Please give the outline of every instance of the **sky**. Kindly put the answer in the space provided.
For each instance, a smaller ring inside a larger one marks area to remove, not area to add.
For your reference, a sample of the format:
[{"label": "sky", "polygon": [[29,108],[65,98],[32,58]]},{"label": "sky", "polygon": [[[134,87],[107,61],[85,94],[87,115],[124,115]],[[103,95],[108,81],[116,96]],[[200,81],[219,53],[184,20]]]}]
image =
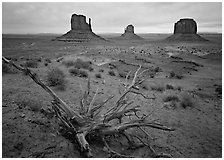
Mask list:
[{"label": "sky", "polygon": [[92,30],[96,33],[122,33],[127,25],[132,24],[135,28],[135,33],[173,33],[175,22],[182,18],[192,18],[197,22],[198,32],[222,32],[222,6],[221,2],[146,2],[73,2],[34,2],[2,2],[2,32],[5,33],[27,34],[46,33],[57,33],[62,34],[68,32],[70,29],[70,21],[71,15],[75,13],[85,15],[87,19],[91,17],[92,23]]}]

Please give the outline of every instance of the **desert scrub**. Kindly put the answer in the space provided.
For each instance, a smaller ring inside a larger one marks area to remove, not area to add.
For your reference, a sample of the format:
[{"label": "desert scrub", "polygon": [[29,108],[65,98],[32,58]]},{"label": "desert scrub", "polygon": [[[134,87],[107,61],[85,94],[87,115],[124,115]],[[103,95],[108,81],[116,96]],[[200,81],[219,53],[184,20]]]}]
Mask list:
[{"label": "desert scrub", "polygon": [[24,63],[24,67],[35,68],[39,67],[38,66],[38,62],[35,60],[29,60]]},{"label": "desert scrub", "polygon": [[89,62],[85,61],[81,60],[82,59],[77,59],[74,63],[74,67],[78,69],[82,69],[80,68],[85,69],[89,69],[91,66],[92,62],[87,61]]},{"label": "desert scrub", "polygon": [[56,87],[61,90],[65,90],[65,83],[66,85],[65,75],[59,68],[55,68],[51,70],[50,70],[47,75],[47,79],[48,83],[49,86],[53,86]]},{"label": "desert scrub", "polygon": [[190,107],[188,108],[193,108],[194,107],[194,103],[191,96],[188,94],[182,94],[181,99],[180,106],[185,109],[185,108]]},{"label": "desert scrub", "polygon": [[169,77],[169,78],[173,78],[182,79],[184,77],[181,75],[177,74],[173,71],[171,71]]},{"label": "desert scrub", "polygon": [[2,65],[2,74],[14,74],[18,73],[18,71],[8,64],[7,64],[3,62]]},{"label": "desert scrub", "polygon": [[108,74],[111,76],[115,76],[115,72],[113,70],[109,70],[111,71],[108,71]]},{"label": "desert scrub", "polygon": [[75,76],[87,78],[88,77],[88,73],[86,71],[75,68],[70,68],[72,69],[69,69],[70,74],[73,76]]},{"label": "desert scrub", "polygon": [[151,86],[151,90],[158,91],[158,92],[162,92],[166,89],[165,88],[163,85],[159,84]]},{"label": "desert scrub", "polygon": [[163,100],[165,102],[172,102],[170,101],[175,102],[179,102],[179,100],[178,96],[174,95],[170,95],[166,96]]},{"label": "desert scrub", "polygon": [[88,69],[90,72],[94,71],[94,68],[90,66]]},{"label": "desert scrub", "polygon": [[[122,78],[126,78],[126,77],[128,73],[123,72],[119,72],[118,75]],[[127,78],[128,79],[130,79],[131,78],[130,73]]]},{"label": "desert scrub", "polygon": [[174,71],[171,71],[169,75],[169,78],[174,78],[175,76],[176,75]]},{"label": "desert scrub", "polygon": [[27,107],[31,110],[35,112],[37,112],[41,110],[42,106],[43,106],[42,101],[41,101],[37,98],[34,96],[33,97],[27,96],[22,96],[24,97],[17,98],[16,103],[19,107],[19,108],[23,108]]},{"label": "desert scrub", "polygon": [[75,65],[75,61],[71,60],[65,60],[61,63],[67,67],[70,67]]},{"label": "desert scrub", "polygon": [[149,88],[147,84],[146,83],[142,83],[140,86],[141,88],[145,90],[149,90]]},{"label": "desert scrub", "polygon": [[154,72],[158,73],[156,72],[162,72],[162,69],[158,67],[157,66],[154,70]]},{"label": "desert scrub", "polygon": [[97,78],[102,78],[101,74],[100,73],[96,73],[95,76]]},{"label": "desert scrub", "polygon": [[51,63],[51,60],[48,58],[47,58],[44,60],[48,63]]},{"label": "desert scrub", "polygon": [[166,89],[170,90],[174,90],[174,86],[170,84],[166,84]]}]

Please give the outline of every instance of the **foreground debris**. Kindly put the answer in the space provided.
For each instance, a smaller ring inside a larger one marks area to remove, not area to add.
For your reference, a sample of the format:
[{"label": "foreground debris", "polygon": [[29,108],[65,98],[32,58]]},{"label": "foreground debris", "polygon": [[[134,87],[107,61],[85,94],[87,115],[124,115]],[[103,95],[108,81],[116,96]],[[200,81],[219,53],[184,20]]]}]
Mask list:
[{"label": "foreground debris", "polygon": [[125,137],[128,141],[130,145],[134,146],[138,146],[136,142],[137,141],[142,143],[142,145],[148,147],[152,153],[152,157],[171,157],[171,155],[163,154],[157,154],[151,146],[141,138],[126,131],[131,128],[137,128],[141,130],[146,136],[150,135],[141,127],[148,127],[166,131],[174,131],[174,129],[168,127],[161,124],[157,122],[153,121],[148,122],[147,119],[151,114],[146,115],[142,115],[139,113],[141,106],[137,105],[132,107],[133,101],[128,100],[126,96],[129,94],[135,94],[143,97],[147,99],[155,99],[155,97],[148,97],[144,95],[140,92],[138,88],[140,84],[145,80],[139,77],[147,70],[140,72],[141,65],[135,73],[132,81],[129,85],[127,81],[128,74],[126,77],[126,82],[124,83],[125,89],[124,93],[115,101],[114,105],[105,112],[103,110],[107,104],[114,96],[111,96],[106,99],[100,104],[95,106],[94,103],[98,92],[98,88],[95,93],[95,94],[90,102],[88,102],[90,95],[90,79],[88,79],[87,88],[83,93],[83,97],[80,101],[80,110],[76,111],[71,108],[61,99],[47,86],[38,78],[37,74],[33,73],[30,69],[22,67],[7,59],[3,57],[3,61],[11,65],[28,75],[39,85],[52,96],[52,107],[58,120],[62,123],[65,130],[73,135],[75,141],[79,146],[80,153],[85,157],[93,157],[92,151],[88,141],[91,141],[91,139],[96,138],[101,139],[105,146],[103,150],[107,152],[112,157],[133,157],[131,156],[123,155],[115,151],[109,146],[110,136],[115,135],[121,135]]}]

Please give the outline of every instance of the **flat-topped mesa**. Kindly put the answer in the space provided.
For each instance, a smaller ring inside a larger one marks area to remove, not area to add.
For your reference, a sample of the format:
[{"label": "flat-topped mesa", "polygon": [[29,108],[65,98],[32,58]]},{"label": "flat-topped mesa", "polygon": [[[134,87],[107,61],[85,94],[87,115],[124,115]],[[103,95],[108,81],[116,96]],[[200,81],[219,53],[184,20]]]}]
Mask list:
[{"label": "flat-topped mesa", "polygon": [[174,34],[179,34],[177,33],[186,34],[196,34],[197,32],[197,25],[195,21],[193,19],[185,18],[186,19],[181,19],[177,22],[175,23],[174,28]]},{"label": "flat-topped mesa", "polygon": [[57,37],[56,40],[63,41],[80,42],[85,42],[102,40],[104,41],[106,40],[97,35],[92,31],[91,24],[91,20],[89,17],[89,23],[86,22],[86,16],[82,15],[73,14],[71,17],[71,30],[65,34],[60,37]]},{"label": "flat-topped mesa", "polygon": [[197,24],[195,20],[193,19],[187,18],[183,18],[185,19],[180,19],[179,21],[174,24],[174,34],[165,39],[171,41],[181,42],[182,41],[209,41],[203,38],[199,35],[197,33]]},{"label": "flat-topped mesa", "polygon": [[129,25],[124,29],[124,33],[119,37],[119,39],[128,40],[143,40],[143,38],[139,36],[134,33],[134,26],[133,25]]},{"label": "flat-topped mesa", "polygon": [[89,17],[89,23],[90,24],[86,23],[86,16],[81,15],[73,14],[71,18],[71,30],[85,30],[92,31],[91,26],[91,20]]}]

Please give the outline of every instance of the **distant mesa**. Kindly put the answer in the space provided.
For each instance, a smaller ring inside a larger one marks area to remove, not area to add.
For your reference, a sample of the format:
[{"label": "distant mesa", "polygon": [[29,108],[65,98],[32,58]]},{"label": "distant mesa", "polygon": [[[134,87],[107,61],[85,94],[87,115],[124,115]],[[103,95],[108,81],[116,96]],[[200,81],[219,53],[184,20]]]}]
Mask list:
[{"label": "distant mesa", "polygon": [[166,40],[171,41],[207,41],[207,40],[203,38],[199,35],[197,33],[197,24],[195,20],[194,19],[184,18],[185,19],[180,19],[179,21],[175,23],[174,28],[174,34],[167,38]]},{"label": "distant mesa", "polygon": [[134,33],[134,26],[132,25],[128,25],[125,29],[123,34],[119,37],[116,37],[116,39],[125,40],[143,40],[143,38],[139,36]]},{"label": "distant mesa", "polygon": [[89,23],[86,22],[86,16],[82,15],[73,14],[71,18],[71,30],[65,34],[60,37],[57,37],[56,40],[63,41],[81,42],[88,42],[94,40],[104,40],[103,38],[97,35],[92,31],[91,24],[91,20],[89,17]]}]

